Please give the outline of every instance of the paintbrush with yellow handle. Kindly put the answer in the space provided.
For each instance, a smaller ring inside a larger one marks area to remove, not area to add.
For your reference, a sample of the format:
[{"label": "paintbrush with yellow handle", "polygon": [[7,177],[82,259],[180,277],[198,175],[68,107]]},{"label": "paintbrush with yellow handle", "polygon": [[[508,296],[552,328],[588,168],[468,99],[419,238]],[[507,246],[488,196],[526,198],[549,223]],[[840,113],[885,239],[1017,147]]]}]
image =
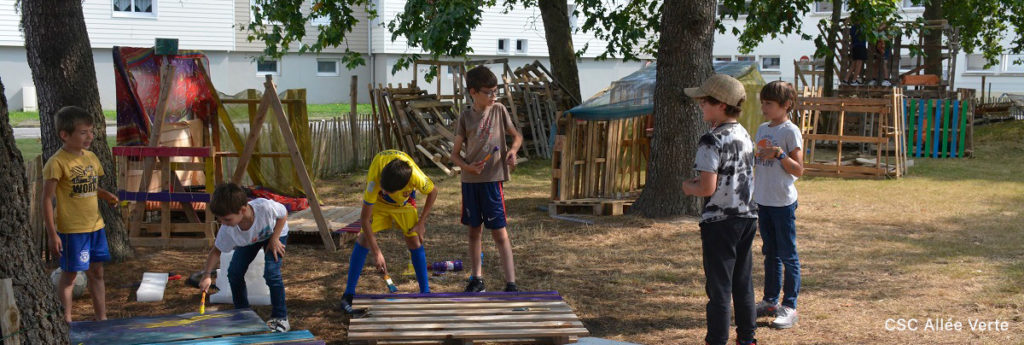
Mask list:
[{"label": "paintbrush with yellow handle", "polygon": [[204,315],[205,313],[205,303],[206,291],[203,291],[201,297],[200,315]]}]

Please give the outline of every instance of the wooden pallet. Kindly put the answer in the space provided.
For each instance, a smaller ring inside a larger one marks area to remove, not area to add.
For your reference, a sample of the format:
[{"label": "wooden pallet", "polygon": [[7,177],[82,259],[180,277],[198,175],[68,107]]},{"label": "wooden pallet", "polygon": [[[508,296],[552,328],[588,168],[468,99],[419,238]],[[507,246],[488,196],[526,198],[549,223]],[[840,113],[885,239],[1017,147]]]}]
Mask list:
[{"label": "wooden pallet", "polygon": [[586,199],[580,199],[553,201],[548,208],[549,215],[572,214],[589,214],[597,216],[622,215],[630,209],[634,201],[629,199],[610,199],[588,198]]},{"label": "wooden pallet", "polygon": [[589,333],[568,305],[556,291],[538,292],[503,292],[385,295],[356,295],[352,307],[366,310],[362,317],[350,319],[348,332],[348,342],[364,344],[465,344],[485,343],[516,344],[568,344]]}]

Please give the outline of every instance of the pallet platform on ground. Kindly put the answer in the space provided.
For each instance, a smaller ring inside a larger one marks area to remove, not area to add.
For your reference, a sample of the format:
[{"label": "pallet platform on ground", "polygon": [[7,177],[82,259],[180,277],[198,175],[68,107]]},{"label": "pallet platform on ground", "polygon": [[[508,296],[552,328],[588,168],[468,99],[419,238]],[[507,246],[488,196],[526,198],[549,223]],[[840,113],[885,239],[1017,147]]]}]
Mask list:
[{"label": "pallet platform on ground", "polygon": [[589,333],[568,305],[555,290],[538,292],[500,292],[385,295],[356,295],[352,307],[364,311],[360,316],[349,320],[348,339],[351,343],[372,344],[465,344],[488,343],[513,344],[568,344]]}]

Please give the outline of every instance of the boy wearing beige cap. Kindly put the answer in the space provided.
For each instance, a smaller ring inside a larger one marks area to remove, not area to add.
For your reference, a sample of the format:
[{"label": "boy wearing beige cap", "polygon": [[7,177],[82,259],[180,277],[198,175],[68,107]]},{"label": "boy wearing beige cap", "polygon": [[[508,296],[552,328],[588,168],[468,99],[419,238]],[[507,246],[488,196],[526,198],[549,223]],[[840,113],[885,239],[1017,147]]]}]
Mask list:
[{"label": "boy wearing beige cap", "polygon": [[706,344],[727,344],[730,325],[730,300],[735,302],[737,333],[737,345],[755,344],[756,316],[751,272],[752,262],[751,247],[756,231],[757,207],[753,200],[753,145],[747,130],[737,122],[746,93],[741,83],[728,75],[716,74],[703,82],[700,87],[684,89],[687,95],[698,100],[705,120],[711,124],[712,130],[700,137],[695,162],[695,170],[699,171],[699,176],[685,182],[682,187],[685,194],[706,197],[700,223],[706,289],[709,299],[706,309],[708,331],[705,340]]}]

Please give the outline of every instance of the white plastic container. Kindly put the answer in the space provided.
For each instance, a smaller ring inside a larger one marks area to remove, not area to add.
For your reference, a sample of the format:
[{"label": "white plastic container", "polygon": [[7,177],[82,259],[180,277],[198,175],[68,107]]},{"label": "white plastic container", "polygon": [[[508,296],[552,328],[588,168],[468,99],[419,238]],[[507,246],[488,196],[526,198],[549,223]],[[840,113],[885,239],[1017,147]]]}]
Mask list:
[{"label": "white plastic container", "polygon": [[162,301],[167,282],[168,282],[168,273],[159,273],[145,272],[141,283],[136,293],[138,302],[155,302]]}]

